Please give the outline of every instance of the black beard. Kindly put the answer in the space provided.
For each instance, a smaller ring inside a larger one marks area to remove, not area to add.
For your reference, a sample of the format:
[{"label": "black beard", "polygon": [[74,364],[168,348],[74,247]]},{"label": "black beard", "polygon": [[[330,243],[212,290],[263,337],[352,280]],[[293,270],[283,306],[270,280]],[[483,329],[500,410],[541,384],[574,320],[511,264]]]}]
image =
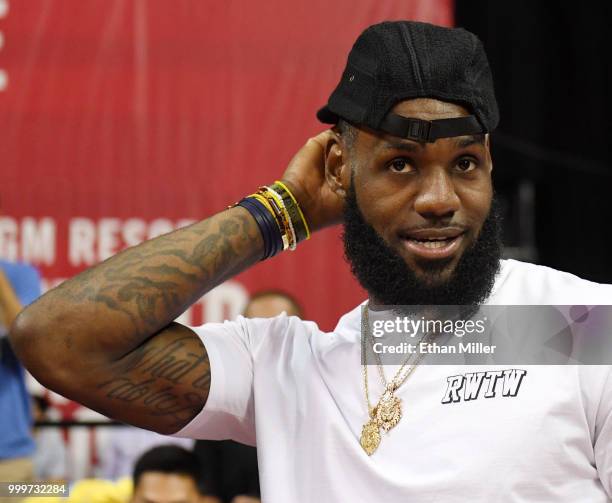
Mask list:
[{"label": "black beard", "polygon": [[[366,222],[359,208],[352,181],[347,194],[344,212],[344,232],[343,236],[345,256],[350,264],[352,272],[362,286],[376,302],[386,306],[411,305],[454,305],[475,306],[484,302],[491,293],[500,264],[502,251],[501,234],[501,220],[498,202],[493,198],[491,209],[483,225],[477,240],[466,250],[448,279],[439,283],[427,282],[419,278],[399,254],[388,245],[372,226]],[[431,272],[435,272],[435,263]]]}]

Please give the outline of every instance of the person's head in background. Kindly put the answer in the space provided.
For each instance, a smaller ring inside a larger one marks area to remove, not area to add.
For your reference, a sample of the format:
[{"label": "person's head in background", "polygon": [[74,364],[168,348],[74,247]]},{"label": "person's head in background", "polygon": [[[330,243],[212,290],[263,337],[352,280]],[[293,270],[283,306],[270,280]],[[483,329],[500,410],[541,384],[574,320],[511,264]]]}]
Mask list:
[{"label": "person's head in background", "polygon": [[133,473],[133,479],[134,489],[131,503],[194,503],[217,502],[217,498],[210,498],[203,495],[198,484],[198,478],[201,471],[199,460],[194,453],[177,446],[168,445],[156,447],[144,453],[136,462]]},{"label": "person's head in background", "polygon": [[254,294],[250,299],[244,311],[244,316],[248,318],[267,318],[276,316],[285,311],[288,316],[292,316],[303,317],[303,310],[299,303],[292,296],[285,292],[280,290],[274,290],[270,289],[261,291]]}]

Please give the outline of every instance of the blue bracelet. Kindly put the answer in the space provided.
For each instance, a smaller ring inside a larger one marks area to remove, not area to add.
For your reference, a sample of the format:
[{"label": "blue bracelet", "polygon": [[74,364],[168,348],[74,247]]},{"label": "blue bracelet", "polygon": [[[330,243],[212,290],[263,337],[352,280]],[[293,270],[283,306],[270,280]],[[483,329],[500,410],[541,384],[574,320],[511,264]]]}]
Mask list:
[{"label": "blue bracelet", "polygon": [[253,197],[248,197],[241,200],[237,205],[245,208],[254,218],[260,230],[264,244],[264,252],[261,261],[273,256],[280,252],[283,248],[282,235],[274,217],[270,213],[266,207],[262,203]]}]

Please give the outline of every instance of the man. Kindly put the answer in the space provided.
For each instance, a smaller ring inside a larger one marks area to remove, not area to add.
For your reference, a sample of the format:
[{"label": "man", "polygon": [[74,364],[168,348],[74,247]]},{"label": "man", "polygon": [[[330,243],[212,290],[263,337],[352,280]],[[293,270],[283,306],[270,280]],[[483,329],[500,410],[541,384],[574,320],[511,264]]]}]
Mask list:
[{"label": "man", "polygon": [[198,477],[200,473],[200,467],[198,459],[193,453],[178,446],[168,445],[156,447],[144,453],[136,462],[133,472],[133,481],[134,489],[131,503],[203,503],[208,502],[213,503],[218,501],[217,499],[203,496],[198,486]]},{"label": "man", "polygon": [[194,444],[193,440],[163,436],[150,431],[128,426],[117,426],[107,433],[104,446],[100,451],[100,476],[106,479],[116,480],[129,475],[137,458],[147,451],[158,445],[166,445],[170,444],[182,447],[190,450]]},{"label": "man", "polygon": [[[8,330],[22,308],[34,300],[40,293],[40,281],[37,271],[29,265],[12,263],[0,259],[0,412],[0,481],[30,481],[33,477],[33,464],[32,457],[35,447],[31,432],[32,422],[30,407],[30,398],[25,386],[23,369],[12,350],[7,337]],[[0,502],[4,500],[0,495]]]},{"label": "man", "polygon": [[606,304],[612,297],[612,287],[594,284],[558,271],[514,261],[500,261],[499,226],[493,198],[488,134],[497,126],[498,115],[488,63],[480,42],[466,31],[410,22],[392,22],[371,26],[354,43],[342,79],[318,117],[336,127],[310,140],[294,157],[281,180],[242,200],[239,205],[194,225],[132,248],[72,279],[46,295],[19,317],[11,335],[20,356],[33,374],[47,386],[108,415],[159,432],[213,439],[229,438],[258,445],[262,499],[267,502],[410,501],[569,501],[608,501],[612,493],[612,380],[609,367],[543,366],[526,369],[481,369],[489,383],[479,400],[442,400],[449,383],[465,379],[465,367],[428,366],[403,375],[367,379],[368,365],[360,366],[361,307],[345,314],[332,334],[322,333],[314,323],[284,316],[267,319],[245,319],[188,329],[171,321],[204,292],[262,259],[291,248],[318,229],[345,220],[345,252],[356,277],[367,290],[371,309],[390,304]]},{"label": "man", "polygon": [[[34,473],[36,480],[49,482],[66,480],[68,475],[67,466],[68,457],[67,450],[62,431],[60,428],[35,426],[33,429],[33,435],[36,447],[36,450],[33,456],[34,469]],[[50,404],[48,398],[43,395],[32,395],[32,410],[34,423],[50,420],[47,414]]]},{"label": "man", "polygon": [[268,318],[277,316],[284,312],[289,316],[303,317],[303,310],[297,300],[287,293],[281,290],[270,289],[257,292],[251,296],[247,305],[244,311],[244,316],[248,318]]}]

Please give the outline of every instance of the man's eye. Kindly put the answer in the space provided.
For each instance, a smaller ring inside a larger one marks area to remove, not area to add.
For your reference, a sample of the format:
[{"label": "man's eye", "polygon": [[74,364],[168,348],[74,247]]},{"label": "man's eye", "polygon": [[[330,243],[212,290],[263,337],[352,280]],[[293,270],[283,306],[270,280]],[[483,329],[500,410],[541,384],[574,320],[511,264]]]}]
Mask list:
[{"label": "man's eye", "polygon": [[473,170],[477,167],[477,165],[475,161],[471,159],[467,158],[464,158],[459,160],[456,164],[457,169],[463,173],[472,171]]},{"label": "man's eye", "polygon": [[409,161],[409,160],[401,158],[393,160],[390,164],[390,169],[395,172],[408,172],[413,170],[413,168]]}]

